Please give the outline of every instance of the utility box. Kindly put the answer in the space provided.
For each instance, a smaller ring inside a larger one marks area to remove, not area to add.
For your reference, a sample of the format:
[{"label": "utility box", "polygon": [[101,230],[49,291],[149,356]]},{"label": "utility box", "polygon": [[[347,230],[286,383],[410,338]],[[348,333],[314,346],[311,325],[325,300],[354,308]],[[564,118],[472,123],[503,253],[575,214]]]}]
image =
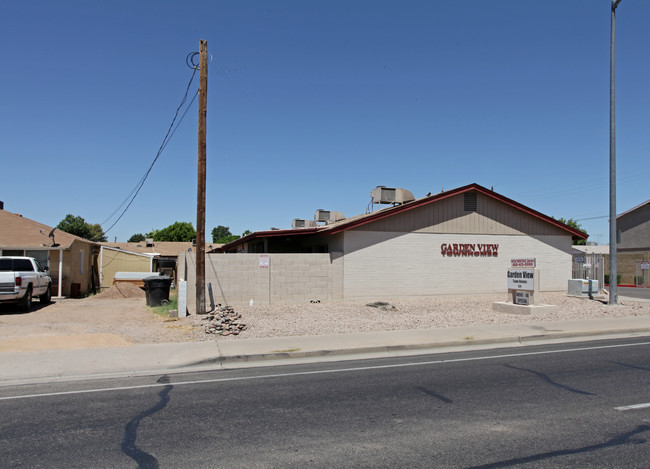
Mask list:
[{"label": "utility box", "polygon": [[579,296],[584,297],[595,294],[598,294],[599,290],[599,284],[598,280],[574,279],[570,279],[568,282],[568,295],[573,296]]}]

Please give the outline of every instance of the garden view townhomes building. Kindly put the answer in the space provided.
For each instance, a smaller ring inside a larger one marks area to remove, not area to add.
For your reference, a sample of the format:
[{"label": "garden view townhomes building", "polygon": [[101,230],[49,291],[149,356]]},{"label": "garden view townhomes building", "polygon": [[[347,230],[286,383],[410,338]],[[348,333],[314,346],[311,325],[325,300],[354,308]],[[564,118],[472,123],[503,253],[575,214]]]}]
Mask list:
[{"label": "garden view townhomes building", "polygon": [[[309,222],[306,228],[257,232],[222,247],[219,253],[209,254],[206,259],[206,282],[210,283],[217,303],[225,304],[298,302],[311,300],[380,299],[395,297],[464,294],[506,293],[507,287],[506,272],[513,258],[535,258],[540,274],[540,290],[545,291],[566,291],[571,274],[572,239],[586,239],[587,234],[477,184],[466,186],[398,204],[356,217],[341,219],[322,225]],[[188,300],[192,301],[194,260],[190,252],[182,258],[183,274],[188,281]]]}]

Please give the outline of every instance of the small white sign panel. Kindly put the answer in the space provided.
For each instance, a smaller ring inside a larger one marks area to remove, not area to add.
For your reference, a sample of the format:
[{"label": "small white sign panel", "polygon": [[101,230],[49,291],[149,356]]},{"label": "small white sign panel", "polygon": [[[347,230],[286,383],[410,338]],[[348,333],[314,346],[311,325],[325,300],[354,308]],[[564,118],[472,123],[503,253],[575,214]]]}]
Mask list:
[{"label": "small white sign panel", "polygon": [[527,269],[536,267],[536,259],[534,258],[520,258],[516,259],[511,259],[511,267],[514,269],[518,269],[525,268]]},{"label": "small white sign panel", "polygon": [[515,304],[522,305],[529,305],[530,303],[530,293],[522,291],[519,291],[515,292]]},{"label": "small white sign panel", "polygon": [[525,290],[534,291],[534,270],[508,270],[507,276],[508,284],[508,289],[517,290]]},{"label": "small white sign panel", "polygon": [[265,269],[264,268],[268,269],[269,267],[269,256],[265,254],[263,254],[259,256],[259,268]]}]

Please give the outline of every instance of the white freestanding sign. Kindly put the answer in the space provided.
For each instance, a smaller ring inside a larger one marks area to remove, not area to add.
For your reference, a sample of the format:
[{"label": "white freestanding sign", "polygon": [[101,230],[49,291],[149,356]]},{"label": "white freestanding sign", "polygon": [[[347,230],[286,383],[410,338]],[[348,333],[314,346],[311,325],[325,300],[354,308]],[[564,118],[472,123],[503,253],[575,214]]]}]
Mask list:
[{"label": "white freestanding sign", "polygon": [[535,269],[528,269],[524,270],[514,269],[509,269],[507,275],[508,285],[508,289],[517,290],[522,290],[531,291],[535,290]]},{"label": "white freestanding sign", "polygon": [[511,259],[511,268],[507,270],[508,301],[516,305],[528,306],[537,304],[537,294],[539,290],[539,269],[536,268],[536,258],[520,258],[518,259]]}]

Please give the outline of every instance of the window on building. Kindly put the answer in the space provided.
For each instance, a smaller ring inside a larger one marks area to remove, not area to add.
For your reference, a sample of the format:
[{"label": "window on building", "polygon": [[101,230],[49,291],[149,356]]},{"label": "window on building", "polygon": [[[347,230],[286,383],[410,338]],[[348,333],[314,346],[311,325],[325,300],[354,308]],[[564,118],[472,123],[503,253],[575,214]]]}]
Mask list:
[{"label": "window on building", "polygon": [[48,260],[49,256],[49,252],[45,250],[27,250],[25,255],[28,257],[32,257],[36,259],[42,266],[46,266],[49,267],[49,263]]},{"label": "window on building", "polygon": [[24,250],[3,250],[2,253],[3,256],[24,256]]}]

